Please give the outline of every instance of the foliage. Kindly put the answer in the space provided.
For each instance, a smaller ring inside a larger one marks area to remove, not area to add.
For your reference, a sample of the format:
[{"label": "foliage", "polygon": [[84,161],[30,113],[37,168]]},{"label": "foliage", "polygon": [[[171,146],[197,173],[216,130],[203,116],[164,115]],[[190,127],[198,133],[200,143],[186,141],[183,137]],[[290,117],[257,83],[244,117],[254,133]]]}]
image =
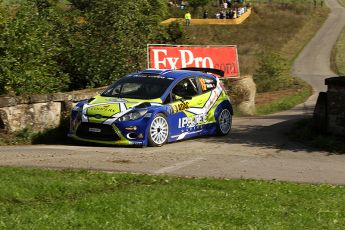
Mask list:
[{"label": "foliage", "polygon": [[150,1],[156,4],[151,6],[147,1],[129,1],[124,4],[119,0],[102,0],[98,1],[91,1],[89,6],[82,15],[85,19],[85,23],[80,23],[75,26],[72,36],[69,41],[70,50],[65,57],[64,71],[72,75],[70,89],[78,89],[88,87],[95,87],[108,84],[130,72],[144,68],[146,53],[146,44],[156,40],[162,32],[158,25],[159,22],[165,14],[165,10],[157,11],[157,4],[162,1]]},{"label": "foliage", "polygon": [[87,10],[89,10],[91,6],[91,2],[94,0],[70,0],[70,1],[74,7],[82,11]]},{"label": "foliage", "polygon": [[285,60],[277,53],[273,53],[265,54],[261,55],[259,62],[259,67],[254,75],[254,79],[257,86],[257,92],[265,92],[277,90],[290,86],[293,80],[288,74],[288,66]]},{"label": "foliage", "polygon": [[128,1],[125,5],[121,0],[101,0],[97,1],[87,0],[74,0],[75,7],[67,7],[61,9],[55,5],[61,1],[55,0],[28,0],[16,5],[5,6],[0,4],[1,13],[0,18],[0,94],[6,93],[27,94],[79,89],[81,88],[103,86],[132,71],[144,68],[147,43],[163,40],[170,40],[170,36],[165,27],[158,24],[168,14],[167,3],[163,0]]},{"label": "foliage", "polygon": [[180,43],[185,39],[186,33],[185,27],[184,27],[182,23],[178,21],[173,21],[175,22],[170,23],[167,28],[168,37],[167,42],[170,43],[176,44]]},{"label": "foliage", "polygon": [[212,2],[214,1],[212,0],[189,0],[188,2],[189,6],[193,7],[195,9],[199,7],[203,7],[207,5]]},{"label": "foliage", "polygon": [[337,73],[342,76],[345,76],[345,29],[344,29],[338,39],[336,45],[334,49],[335,50],[335,54],[333,54],[333,58],[331,61],[335,62],[336,70]]},{"label": "foliage", "polygon": [[[0,3],[0,94],[7,93],[26,94],[51,92],[77,89],[105,85],[131,71],[146,67],[146,43],[172,43],[205,45],[216,44],[237,44],[239,48],[240,61],[242,74],[253,74],[258,62],[255,55],[265,49],[270,50],[280,50],[282,45],[288,42],[312,15],[312,20],[323,20],[326,10],[318,8],[311,8],[303,4],[296,4],[305,12],[300,14],[294,9],[279,7],[279,4],[258,4],[253,14],[243,25],[234,27],[212,26],[189,27],[187,32],[183,25],[174,23],[168,26],[160,26],[159,22],[167,17],[175,8],[167,8],[166,0],[149,0],[137,1],[131,0],[125,3],[119,0],[71,0],[64,8],[61,0],[35,0],[19,1],[13,0]],[[176,8],[177,12],[186,12]],[[256,41],[259,36],[260,44]],[[278,19],[281,23],[277,24]]]},{"label": "foliage", "polygon": [[231,101],[234,106],[237,106],[242,102],[247,100],[249,96],[249,90],[242,86],[244,85],[238,84],[238,83],[237,79],[233,80],[229,80],[226,82],[227,92],[228,95]]},{"label": "foliage", "polygon": [[52,12],[47,11],[39,12],[36,6],[33,2],[29,1],[22,4],[14,11],[4,6],[1,11],[0,40],[0,94],[6,92],[13,92],[17,94],[25,94],[51,92],[63,90],[67,88],[68,80],[68,74],[63,72],[58,62],[58,57],[63,48],[59,42],[55,31],[56,27],[54,21],[59,16]]}]

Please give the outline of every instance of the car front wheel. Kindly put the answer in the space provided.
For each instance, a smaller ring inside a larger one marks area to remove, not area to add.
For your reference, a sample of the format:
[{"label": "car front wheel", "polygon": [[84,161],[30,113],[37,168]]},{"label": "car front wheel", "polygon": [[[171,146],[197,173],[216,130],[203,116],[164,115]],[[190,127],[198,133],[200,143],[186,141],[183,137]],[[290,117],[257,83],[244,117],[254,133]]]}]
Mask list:
[{"label": "car front wheel", "polygon": [[157,114],[152,121],[149,128],[148,139],[148,145],[151,146],[161,146],[167,142],[169,134],[169,125],[165,115],[161,114]]},{"label": "car front wheel", "polygon": [[224,136],[228,134],[230,132],[232,123],[232,116],[229,110],[230,109],[224,108],[220,111],[220,113],[218,117],[218,134]]}]

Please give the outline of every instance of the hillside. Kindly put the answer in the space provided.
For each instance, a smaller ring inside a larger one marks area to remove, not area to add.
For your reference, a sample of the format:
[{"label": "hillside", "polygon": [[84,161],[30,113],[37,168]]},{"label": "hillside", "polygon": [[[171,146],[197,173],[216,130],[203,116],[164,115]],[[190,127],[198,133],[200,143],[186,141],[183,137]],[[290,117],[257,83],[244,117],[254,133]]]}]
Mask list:
[{"label": "hillside", "polygon": [[253,75],[257,85],[259,94],[256,99],[259,105],[270,103],[274,100],[284,100],[284,97],[292,97],[293,103],[287,101],[287,104],[273,110],[270,109],[262,113],[268,113],[290,108],[296,104],[304,101],[311,93],[310,88],[305,84],[299,80],[294,78],[290,75],[290,71],[292,62],[304,46],[313,36],[323,23],[328,15],[329,9],[318,5],[315,8],[312,2],[307,1],[300,3],[283,3],[273,1],[271,4],[263,3],[257,3],[253,5],[253,13],[243,24],[234,26],[219,26],[215,25],[209,26],[192,26],[186,29],[186,38],[179,43],[198,45],[221,44],[230,44],[238,46],[239,59],[241,75]]}]

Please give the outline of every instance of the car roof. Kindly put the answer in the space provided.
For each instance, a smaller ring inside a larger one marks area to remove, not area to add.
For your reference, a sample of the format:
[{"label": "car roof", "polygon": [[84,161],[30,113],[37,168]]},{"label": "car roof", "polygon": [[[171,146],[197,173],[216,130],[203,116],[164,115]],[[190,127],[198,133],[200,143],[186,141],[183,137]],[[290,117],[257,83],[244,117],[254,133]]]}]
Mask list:
[{"label": "car roof", "polygon": [[146,74],[159,75],[163,77],[170,78],[172,78],[176,80],[179,79],[181,79],[188,76],[202,76],[216,78],[214,75],[205,73],[199,71],[183,70],[178,70],[166,69],[162,70],[158,69],[148,69],[138,72],[134,73],[137,74]]}]

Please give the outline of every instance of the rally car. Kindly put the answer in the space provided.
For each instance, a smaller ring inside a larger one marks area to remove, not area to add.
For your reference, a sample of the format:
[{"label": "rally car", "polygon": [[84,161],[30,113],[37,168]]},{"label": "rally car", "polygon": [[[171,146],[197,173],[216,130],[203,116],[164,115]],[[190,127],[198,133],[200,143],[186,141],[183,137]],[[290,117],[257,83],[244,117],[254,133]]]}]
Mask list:
[{"label": "rally car", "polygon": [[99,95],[80,102],[74,107],[71,113],[69,136],[78,140],[105,144],[124,145],[161,146],[166,143],[202,135],[227,135],[231,130],[233,110],[231,103],[220,80],[215,74],[223,75],[223,71],[212,69],[192,68],[188,70],[161,70],[149,69],[130,74],[114,83]]}]

